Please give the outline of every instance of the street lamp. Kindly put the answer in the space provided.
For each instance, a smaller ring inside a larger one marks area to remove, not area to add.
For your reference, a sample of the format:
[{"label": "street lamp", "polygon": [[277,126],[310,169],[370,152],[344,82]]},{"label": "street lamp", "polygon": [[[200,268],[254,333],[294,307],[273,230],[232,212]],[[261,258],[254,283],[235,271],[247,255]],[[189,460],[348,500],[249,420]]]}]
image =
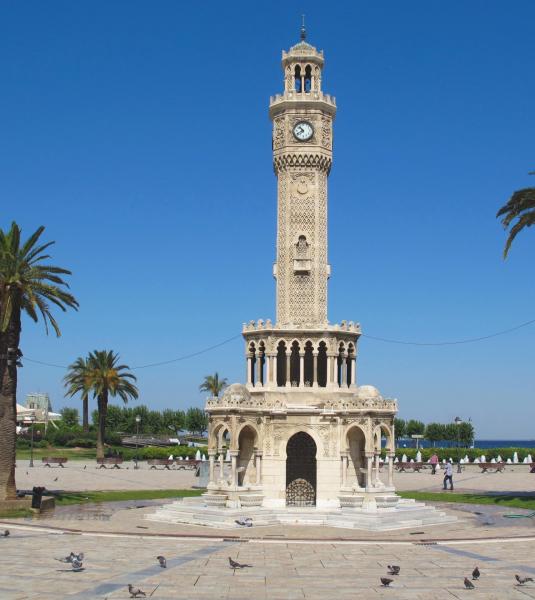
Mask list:
[{"label": "street lamp", "polygon": [[34,467],[33,457],[34,437],[34,423],[36,419],[35,415],[33,414],[29,416],[29,419],[31,423],[31,437],[30,456],[30,460],[29,467]]},{"label": "street lamp", "polygon": [[139,429],[139,425],[141,421],[141,417],[140,415],[136,415],[135,419],[136,423],[136,445],[135,458],[135,462],[134,469],[138,469],[138,443]]},{"label": "street lamp", "polygon": [[455,417],[454,422],[456,424],[457,432],[457,463],[458,461],[457,469],[457,473],[461,473],[462,471],[460,460],[460,425],[463,421],[459,416]]}]

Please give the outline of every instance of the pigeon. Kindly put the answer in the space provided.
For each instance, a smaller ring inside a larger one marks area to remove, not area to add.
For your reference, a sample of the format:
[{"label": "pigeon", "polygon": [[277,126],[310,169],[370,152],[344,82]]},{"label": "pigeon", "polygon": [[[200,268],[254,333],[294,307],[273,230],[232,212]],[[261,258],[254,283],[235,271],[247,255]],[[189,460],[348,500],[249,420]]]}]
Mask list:
[{"label": "pigeon", "polygon": [[393,581],[394,580],[385,577],[381,577],[380,580],[382,584],[384,587],[388,587]]},{"label": "pigeon", "polygon": [[60,562],[67,563],[72,563],[72,561],[75,556],[75,555],[71,550],[71,553],[67,556],[63,558],[57,558],[56,560]]},{"label": "pigeon", "polygon": [[517,574],[516,573],[515,578],[519,585],[523,585],[526,583],[530,581],[533,582],[533,578],[529,577],[521,577]]},{"label": "pigeon", "polygon": [[243,517],[245,518],[235,520],[235,523],[243,527],[252,527],[253,523],[252,524],[252,519],[249,517]]},{"label": "pigeon", "polygon": [[159,562],[161,568],[166,568],[167,566],[165,557],[161,555],[160,555],[156,557]]},{"label": "pigeon", "polygon": [[466,577],[464,579],[464,584],[466,589],[474,589],[475,587],[473,583]]},{"label": "pigeon", "polygon": [[474,580],[478,580],[480,576],[480,572],[477,566],[476,566],[473,571],[472,574],[472,579]]},{"label": "pigeon", "polygon": [[134,588],[131,584],[128,584],[128,589],[131,598],[136,598],[139,596],[146,596],[146,593],[142,591],[142,590],[138,588]]},{"label": "pigeon", "polygon": [[84,570],[82,561],[80,560],[75,556],[73,558],[71,563],[72,567],[72,571],[77,572]]},{"label": "pigeon", "polygon": [[57,477],[52,481],[56,482],[58,479],[58,477]]},{"label": "pigeon", "polygon": [[7,529],[3,531],[4,532],[0,534],[0,537],[9,537],[10,533],[11,532]]},{"label": "pigeon", "polygon": [[388,565],[389,575],[399,575],[400,571],[400,566],[394,565]]},{"label": "pigeon", "polygon": [[86,470],[87,466],[88,465],[84,465],[84,469],[82,470]]},{"label": "pigeon", "polygon": [[230,568],[231,568],[235,571],[236,569],[251,568],[252,566],[253,565],[239,563],[235,561],[230,557],[228,557],[229,561]]}]

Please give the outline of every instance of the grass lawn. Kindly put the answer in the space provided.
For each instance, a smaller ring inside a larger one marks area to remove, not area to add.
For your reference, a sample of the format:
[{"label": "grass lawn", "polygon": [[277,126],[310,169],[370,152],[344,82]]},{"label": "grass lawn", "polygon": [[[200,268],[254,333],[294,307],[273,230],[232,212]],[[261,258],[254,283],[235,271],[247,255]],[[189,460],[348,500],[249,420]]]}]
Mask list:
[{"label": "grass lawn", "polygon": [[10,510],[0,511],[0,519],[5,518],[24,518],[33,516],[35,514],[29,509],[16,509],[14,510]]},{"label": "grass lawn", "polygon": [[521,508],[531,510],[535,510],[535,494],[530,495],[512,494],[494,494],[490,493],[486,494],[460,493],[450,492],[421,492],[405,491],[396,493],[403,498],[414,499],[418,501],[429,502],[443,502],[462,503],[486,505],[495,505],[514,508]]},{"label": "grass lawn", "polygon": [[163,490],[136,490],[114,491],[93,491],[64,493],[56,496],[56,505],[61,506],[93,502],[107,502],[133,500],[145,500],[196,496],[200,496],[204,490],[194,490],[190,489],[182,490],[165,489]]}]

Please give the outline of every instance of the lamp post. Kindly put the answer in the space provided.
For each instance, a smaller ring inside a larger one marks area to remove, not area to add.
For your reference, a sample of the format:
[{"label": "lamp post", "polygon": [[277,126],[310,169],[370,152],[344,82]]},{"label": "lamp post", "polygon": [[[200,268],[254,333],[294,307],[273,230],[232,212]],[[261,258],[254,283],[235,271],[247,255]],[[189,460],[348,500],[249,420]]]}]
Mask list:
[{"label": "lamp post", "polygon": [[136,423],[136,445],[135,458],[135,462],[134,469],[138,469],[138,443],[139,429],[139,425],[141,421],[141,417],[140,415],[136,415],[135,419]]},{"label": "lamp post", "polygon": [[34,423],[36,418],[34,414],[29,417],[31,424],[31,437],[30,456],[30,460],[29,467],[34,467],[33,457],[34,435]]},{"label": "lamp post", "polygon": [[457,463],[458,461],[457,469],[457,473],[461,473],[462,471],[460,460],[460,425],[463,421],[459,416],[455,417],[454,422],[456,424],[457,434]]}]

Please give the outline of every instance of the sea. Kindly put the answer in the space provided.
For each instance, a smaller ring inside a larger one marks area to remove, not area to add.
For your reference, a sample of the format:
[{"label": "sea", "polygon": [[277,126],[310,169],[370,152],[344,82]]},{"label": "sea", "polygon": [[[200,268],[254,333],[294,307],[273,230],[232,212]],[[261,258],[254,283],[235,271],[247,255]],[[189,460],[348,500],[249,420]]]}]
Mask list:
[{"label": "sea", "polygon": [[[492,440],[476,439],[471,447],[483,449],[502,448],[535,448],[535,440]],[[398,448],[414,448],[416,445],[416,440],[410,439],[399,439],[396,444]],[[444,441],[435,443],[435,447],[451,447],[455,448],[457,444],[455,441]],[[419,447],[426,448],[433,447],[433,443],[423,439],[419,441]]]}]

